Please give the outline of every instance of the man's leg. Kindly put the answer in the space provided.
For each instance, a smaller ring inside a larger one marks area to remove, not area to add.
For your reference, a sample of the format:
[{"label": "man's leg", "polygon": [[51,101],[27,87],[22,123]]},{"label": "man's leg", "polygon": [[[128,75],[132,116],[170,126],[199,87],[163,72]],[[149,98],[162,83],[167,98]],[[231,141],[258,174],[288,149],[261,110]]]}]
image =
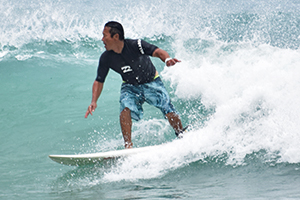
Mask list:
[{"label": "man's leg", "polygon": [[181,121],[179,115],[178,115],[174,112],[169,112],[171,113],[167,113],[166,116],[170,124],[173,128],[177,134],[178,134],[183,131],[183,129]]},{"label": "man's leg", "polygon": [[130,109],[126,107],[120,114],[120,123],[123,136],[125,144],[125,148],[132,148],[131,135],[132,120],[131,119],[131,113]]}]

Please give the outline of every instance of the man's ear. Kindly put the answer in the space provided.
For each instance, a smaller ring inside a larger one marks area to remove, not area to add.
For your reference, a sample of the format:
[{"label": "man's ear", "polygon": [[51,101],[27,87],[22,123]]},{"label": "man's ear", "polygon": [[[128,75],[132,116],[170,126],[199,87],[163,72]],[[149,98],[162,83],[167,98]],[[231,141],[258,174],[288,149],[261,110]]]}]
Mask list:
[{"label": "man's ear", "polygon": [[117,32],[113,37],[114,39],[119,40],[119,34]]}]

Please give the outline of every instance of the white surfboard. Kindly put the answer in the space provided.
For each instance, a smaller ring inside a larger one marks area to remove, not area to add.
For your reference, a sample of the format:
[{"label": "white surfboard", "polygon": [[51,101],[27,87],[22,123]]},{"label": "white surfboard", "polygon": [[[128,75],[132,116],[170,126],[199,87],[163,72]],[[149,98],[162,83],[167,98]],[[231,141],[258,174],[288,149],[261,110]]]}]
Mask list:
[{"label": "white surfboard", "polygon": [[87,154],[69,155],[49,155],[49,158],[58,163],[71,166],[80,166],[94,164],[102,161],[107,159],[111,159],[123,157],[151,150],[158,146],[151,146],[147,147],[144,147],[127,149],[104,152]]},{"label": "white surfboard", "polygon": [[[117,158],[129,156],[135,154],[153,150],[158,148],[159,147],[166,145],[167,144],[163,144],[159,145],[144,147],[119,150],[118,150],[106,152],[94,153],[88,154],[68,155],[49,155],[49,158],[58,163],[71,166],[80,166],[94,164],[100,162],[104,160]],[[182,129],[185,133],[189,125]],[[182,135],[177,137],[182,138]]]}]

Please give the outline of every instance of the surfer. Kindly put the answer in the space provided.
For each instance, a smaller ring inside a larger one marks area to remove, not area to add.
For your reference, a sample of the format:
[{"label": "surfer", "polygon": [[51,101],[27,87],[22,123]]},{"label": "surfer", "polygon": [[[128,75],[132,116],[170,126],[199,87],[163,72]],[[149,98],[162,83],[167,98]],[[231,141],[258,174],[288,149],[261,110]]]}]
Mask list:
[{"label": "surfer", "polygon": [[120,123],[126,149],[132,147],[131,135],[132,119],[137,121],[141,119],[143,115],[142,103],[146,102],[160,109],[175,131],[175,133],[179,138],[183,130],[182,124],[178,114],[171,102],[168,94],[149,56],[160,58],[168,67],[176,64],[179,60],[175,58],[171,58],[167,52],[154,45],[150,44],[143,40],[124,39],[124,31],[122,26],[119,22],[111,21],[106,23],[104,27],[102,40],[105,46],[106,50],[100,57],[97,73],[97,76],[93,84],[92,93],[92,101],[86,112],[85,117],[86,118],[95,111],[97,105],[97,101],[102,91],[104,82],[109,70],[112,69],[121,75],[123,82],[121,87],[120,102]]}]

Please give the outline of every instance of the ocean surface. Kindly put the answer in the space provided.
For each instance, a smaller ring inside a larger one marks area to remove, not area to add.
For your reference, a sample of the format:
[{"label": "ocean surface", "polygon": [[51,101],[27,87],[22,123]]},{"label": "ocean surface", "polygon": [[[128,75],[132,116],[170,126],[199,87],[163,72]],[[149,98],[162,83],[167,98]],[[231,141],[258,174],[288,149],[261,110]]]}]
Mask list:
[{"label": "ocean surface", "polygon": [[[300,0],[165,0],[112,0],[108,1],[78,0],[0,0],[0,200],[101,199],[237,199],[300,199],[300,6]],[[143,39],[164,49],[182,62],[168,69],[158,58],[151,58],[162,78],[176,108],[180,113],[184,125],[191,124],[189,131],[182,140],[175,139],[175,134],[159,110],[144,104],[144,120],[133,123],[133,147],[166,144],[162,150],[138,154],[122,159],[107,161],[93,166],[75,167],[61,165],[49,159],[48,154],[80,154],[122,149],[124,145],[119,123],[119,92],[122,78],[113,71],[109,72],[96,112],[85,120],[84,115],[91,101],[92,89],[100,56],[105,49],[101,40],[104,24],[112,19],[123,23],[126,38]]]}]

